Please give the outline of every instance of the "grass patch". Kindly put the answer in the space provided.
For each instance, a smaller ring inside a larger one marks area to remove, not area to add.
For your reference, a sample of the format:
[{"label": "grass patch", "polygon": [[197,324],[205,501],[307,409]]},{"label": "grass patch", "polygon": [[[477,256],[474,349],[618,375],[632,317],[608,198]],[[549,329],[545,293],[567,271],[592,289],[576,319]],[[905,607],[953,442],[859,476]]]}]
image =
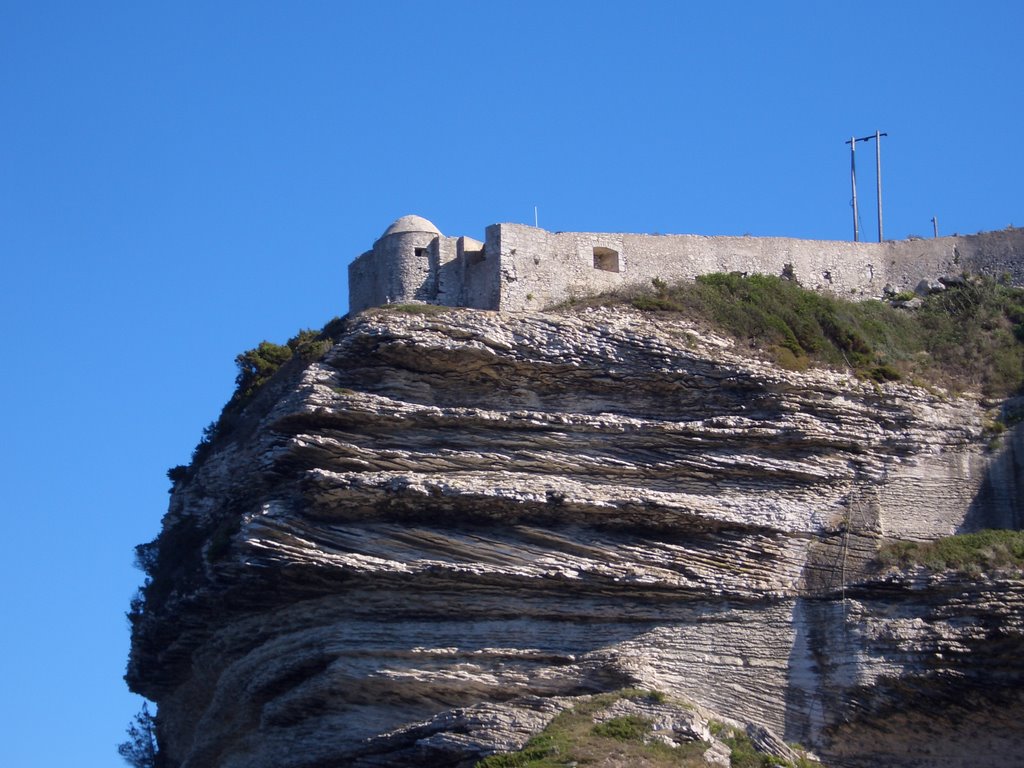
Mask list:
[{"label": "grass patch", "polygon": [[598,736],[612,738],[621,741],[632,741],[643,742],[652,729],[651,722],[644,718],[633,715],[627,715],[613,718],[595,725],[592,729],[592,733]]},{"label": "grass patch", "polygon": [[443,313],[451,310],[452,308],[447,306],[430,304],[410,303],[402,304],[390,304],[379,307],[376,311],[393,312],[417,315],[434,315]]},{"label": "grass patch", "polygon": [[800,370],[812,365],[854,370],[861,377],[878,382],[913,379],[959,391],[974,390],[990,397],[1005,397],[1021,390],[1024,379],[1024,290],[988,278],[974,277],[943,292],[926,297],[918,311],[899,310],[877,300],[855,302],[802,288],[796,281],[773,276],[716,273],[672,285],[656,278],[649,289],[629,294],[610,294],[573,303],[575,307],[626,303],[643,311],[677,313],[748,345],[786,369]]},{"label": "grass patch", "polygon": [[595,696],[556,716],[544,731],[534,737],[518,752],[495,754],[478,762],[475,768],[553,768],[569,765],[601,764],[612,757],[618,765],[643,765],[657,768],[675,766],[690,768],[704,768],[702,756],[708,745],[699,741],[675,749],[659,742],[643,743],[651,729],[651,724],[643,718],[635,716],[618,717],[595,725],[592,715],[605,709],[621,698],[646,698],[651,701],[662,701],[664,697],[635,689],[621,691]]},{"label": "grass patch", "polygon": [[[702,756],[709,744],[698,741],[672,748],[659,741],[646,742],[653,726],[644,718],[630,715],[613,718],[598,724],[593,723],[593,715],[606,709],[621,698],[641,699],[662,704],[666,700],[662,694],[634,689],[625,690],[595,696],[556,716],[544,731],[533,738],[519,752],[495,754],[478,762],[475,768],[553,768],[574,765],[642,765],[657,768],[665,767],[707,768]],[[709,726],[714,734],[733,749],[733,766],[740,768],[756,768],[790,764],[777,758],[757,752],[746,735],[716,721],[710,721]],[[819,763],[801,759],[796,768],[820,767]]]},{"label": "grass patch", "polygon": [[878,557],[882,565],[904,568],[915,566],[923,566],[935,571],[954,570],[970,575],[993,570],[1024,570],[1024,531],[1002,530],[984,530],[974,533],[956,535],[928,542],[890,541],[881,546]]},{"label": "grass patch", "polygon": [[[790,766],[794,768],[822,768],[822,764],[818,762],[805,757],[800,757],[795,764],[776,756],[758,752],[750,738],[743,732],[725,725],[719,721],[711,720],[709,724],[709,728],[714,736],[719,740],[729,746],[732,751],[730,757],[732,768],[771,768],[775,766]],[[800,745],[793,745],[794,749],[799,752],[805,751]]]}]

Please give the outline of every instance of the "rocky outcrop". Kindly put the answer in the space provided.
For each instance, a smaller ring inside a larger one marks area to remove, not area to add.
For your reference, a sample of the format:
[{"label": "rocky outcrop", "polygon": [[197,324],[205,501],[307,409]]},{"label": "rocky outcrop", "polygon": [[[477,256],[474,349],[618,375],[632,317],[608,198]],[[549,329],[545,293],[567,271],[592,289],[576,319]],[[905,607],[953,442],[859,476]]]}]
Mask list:
[{"label": "rocky outcrop", "polygon": [[1019,747],[1024,633],[1019,579],[877,572],[870,563],[881,535],[923,539],[1005,521],[1017,500],[993,490],[992,471],[1019,483],[1017,454],[987,453],[980,409],[974,402],[899,384],[874,385],[834,371],[782,371],[681,320],[611,308],[561,315],[425,309],[422,313],[376,311],[352,318],[320,361],[286,365],[173,492],[145,605],[137,615],[128,678],[133,689],[159,703],[160,740],[170,764],[191,767],[469,765],[488,753],[517,748],[578,696],[630,686],[657,689],[813,747],[833,765],[974,766],[978,750]]}]

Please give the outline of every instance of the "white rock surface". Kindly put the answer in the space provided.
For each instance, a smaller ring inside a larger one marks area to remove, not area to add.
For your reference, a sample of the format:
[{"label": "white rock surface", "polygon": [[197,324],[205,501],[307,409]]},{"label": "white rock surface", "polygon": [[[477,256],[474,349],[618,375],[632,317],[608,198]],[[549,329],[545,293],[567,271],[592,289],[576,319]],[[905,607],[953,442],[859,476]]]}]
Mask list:
[{"label": "white rock surface", "polygon": [[[436,314],[370,313],[355,317],[322,361],[290,364],[264,388],[200,466],[175,488],[161,539],[158,575],[136,624],[128,679],[134,689],[159,703],[161,737],[170,765],[186,767],[469,766],[482,755],[519,747],[578,695],[632,686],[661,690],[813,747],[832,765],[968,766],[982,748],[1008,753],[1022,738],[1022,599],[1019,579],[873,573],[868,567],[880,534],[923,539],[1019,516],[1020,459],[985,452],[981,409],[973,402],[898,384],[874,385],[834,371],[781,372],[672,317],[606,309],[566,315],[451,310]],[[723,766],[721,749],[705,759]]]}]

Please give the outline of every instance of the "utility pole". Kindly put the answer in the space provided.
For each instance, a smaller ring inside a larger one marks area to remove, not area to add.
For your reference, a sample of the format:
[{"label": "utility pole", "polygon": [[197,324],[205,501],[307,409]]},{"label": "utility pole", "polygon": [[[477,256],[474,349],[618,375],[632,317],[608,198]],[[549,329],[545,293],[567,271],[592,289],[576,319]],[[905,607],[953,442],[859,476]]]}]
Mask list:
[{"label": "utility pole", "polygon": [[854,233],[854,242],[859,241],[859,218],[857,200],[856,175],[855,164],[855,146],[857,139],[851,136],[851,139],[847,142],[851,147],[851,167],[852,205]]},{"label": "utility pole", "polygon": [[881,244],[883,240],[882,191],[881,172],[881,167],[880,138],[887,135],[876,130],[875,134],[876,146],[876,174],[877,196],[878,222],[878,240]]},{"label": "utility pole", "polygon": [[881,243],[883,239],[883,225],[882,208],[881,171],[880,138],[888,133],[876,131],[874,135],[859,138],[853,137],[844,143],[851,145],[851,167],[852,199],[854,222],[854,241],[859,241],[859,227],[856,188],[855,155],[855,146],[857,142],[864,142],[874,139],[876,143],[876,176],[878,219],[878,239]]}]

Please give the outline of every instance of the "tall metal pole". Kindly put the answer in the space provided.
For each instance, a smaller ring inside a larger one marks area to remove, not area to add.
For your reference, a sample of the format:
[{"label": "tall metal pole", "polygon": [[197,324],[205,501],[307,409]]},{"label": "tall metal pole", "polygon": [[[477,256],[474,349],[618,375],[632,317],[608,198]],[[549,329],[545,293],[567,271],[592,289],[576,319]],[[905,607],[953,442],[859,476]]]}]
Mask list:
[{"label": "tall metal pole", "polygon": [[883,134],[876,130],[875,134],[876,146],[876,168],[877,190],[878,228],[878,240],[881,244],[883,240],[883,225],[882,202],[881,160],[880,147],[880,139]]},{"label": "tall metal pole", "polygon": [[856,189],[855,154],[855,147],[857,142],[865,142],[875,138],[876,144],[876,174],[878,221],[878,235],[879,243],[883,241],[882,193],[881,180],[881,169],[880,138],[888,133],[876,131],[874,135],[859,138],[853,137],[847,142],[851,147],[851,168],[852,200],[854,220],[854,241],[859,241],[859,228]]},{"label": "tall metal pole", "polygon": [[855,160],[855,152],[856,138],[852,136],[849,142],[851,149],[851,174],[852,196],[853,226],[854,224],[854,242],[859,240],[859,219],[857,199]]}]

